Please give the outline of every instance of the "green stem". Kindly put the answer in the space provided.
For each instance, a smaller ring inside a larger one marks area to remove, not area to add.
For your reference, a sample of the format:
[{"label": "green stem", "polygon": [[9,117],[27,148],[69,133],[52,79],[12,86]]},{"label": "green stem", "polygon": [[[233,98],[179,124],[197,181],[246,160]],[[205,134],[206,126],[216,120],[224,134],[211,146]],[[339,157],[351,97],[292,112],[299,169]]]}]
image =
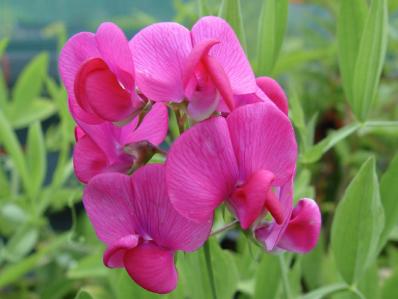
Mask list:
[{"label": "green stem", "polygon": [[239,220],[235,220],[231,222],[232,223],[227,224],[224,226],[218,229],[213,231],[212,233],[211,231],[211,236],[214,236],[215,235],[223,232],[233,228],[237,225],[238,221]]},{"label": "green stem", "polygon": [[365,128],[366,127],[398,127],[398,121],[368,121],[364,123]]},{"label": "green stem", "polygon": [[211,259],[210,246],[209,242],[207,241],[204,246],[204,255],[205,253],[206,266],[210,282],[211,289],[212,293],[212,297],[213,299],[217,299],[216,287],[215,286],[214,272],[213,272]]},{"label": "green stem", "polygon": [[282,283],[286,299],[293,299],[288,276],[288,268],[286,264],[284,254],[280,254],[279,257],[280,266],[281,270],[282,278]]}]

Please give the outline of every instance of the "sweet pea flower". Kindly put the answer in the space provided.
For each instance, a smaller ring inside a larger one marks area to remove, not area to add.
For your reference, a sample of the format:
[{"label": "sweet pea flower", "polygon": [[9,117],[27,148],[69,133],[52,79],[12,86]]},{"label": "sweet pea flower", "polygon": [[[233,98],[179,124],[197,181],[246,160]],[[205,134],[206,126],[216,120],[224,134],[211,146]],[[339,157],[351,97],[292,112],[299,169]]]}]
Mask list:
[{"label": "sweet pea flower", "polygon": [[211,223],[197,224],[179,215],[172,206],[167,195],[164,164],[149,164],[135,171],[131,177],[118,173],[101,174],[93,178],[86,187],[83,198],[83,203],[92,224],[99,239],[108,245],[103,257],[104,264],[111,268],[125,268],[132,279],[142,287],[150,291],[163,294],[170,292],[176,287],[178,276],[174,263],[174,255],[177,250],[193,251],[202,246],[210,233]]},{"label": "sweet pea flower", "polygon": [[162,103],[156,103],[144,117],[140,124],[137,116],[127,124],[121,127],[117,126],[110,122],[103,122],[99,124],[87,124],[78,120],[78,126],[75,134],[77,142],[74,149],[73,158],[74,167],[76,176],[81,182],[86,183],[94,176],[103,172],[117,171],[126,173],[139,158],[140,151],[151,150],[151,146],[158,146],[166,138],[168,127],[168,116],[167,107]]},{"label": "sweet pea flower", "polygon": [[240,95],[255,94],[258,89],[254,74],[236,35],[228,23],[221,18],[209,16],[201,18],[193,27],[191,31],[179,24],[170,22],[153,24],[145,28],[135,35],[130,42],[130,47],[135,61],[137,86],[149,99],[156,101],[182,102],[185,98],[188,102],[187,112],[194,119],[199,121],[207,118],[215,111],[232,111],[239,102],[235,97]]},{"label": "sweet pea flower", "polygon": [[[166,163],[166,177],[170,199],[176,210],[184,216],[198,223],[212,221],[214,211],[220,204],[225,203],[237,217],[243,229],[248,229],[259,220],[268,212],[272,215],[275,225],[268,226],[268,234],[260,234],[261,240],[272,239],[274,244],[268,248],[275,247],[291,221],[292,207],[292,192],[287,192],[292,186],[297,155],[297,148],[293,128],[287,116],[283,113],[271,102],[262,102],[253,104],[248,104],[235,109],[227,118],[219,117],[214,117],[195,125],[180,136],[171,147]],[[307,208],[299,210],[306,212]],[[315,214],[309,215],[318,218]]]},{"label": "sweet pea flower", "polygon": [[105,121],[118,122],[130,118],[143,105],[143,101],[137,95],[135,91],[135,83],[133,58],[128,45],[128,41],[121,29],[112,23],[102,23],[96,33],[86,32],[78,33],[69,39],[62,50],[59,59],[59,70],[68,94],[69,107],[75,111],[75,117],[89,124],[97,124]]}]

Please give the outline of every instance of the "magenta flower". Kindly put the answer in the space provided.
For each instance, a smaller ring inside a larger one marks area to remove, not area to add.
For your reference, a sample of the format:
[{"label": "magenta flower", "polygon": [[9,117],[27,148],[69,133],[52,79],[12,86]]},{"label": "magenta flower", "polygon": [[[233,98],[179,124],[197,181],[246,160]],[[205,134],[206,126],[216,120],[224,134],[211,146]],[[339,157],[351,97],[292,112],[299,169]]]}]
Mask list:
[{"label": "magenta flower", "polygon": [[169,293],[176,287],[178,276],[174,263],[174,254],[176,250],[193,251],[200,247],[207,238],[210,232],[211,224],[196,224],[179,215],[173,208],[167,195],[165,180],[165,170],[163,165],[157,164],[150,164],[137,170],[131,177],[117,173],[100,174],[91,180],[84,193],[83,203],[99,239],[107,245],[107,249],[104,254],[104,264],[109,267],[114,268],[124,267],[135,282],[147,290],[158,293]]},{"label": "magenta flower", "polygon": [[132,151],[135,145],[145,141],[157,147],[164,140],[167,134],[168,126],[168,116],[167,107],[162,103],[156,103],[138,126],[138,116],[123,127],[119,127],[110,122],[104,122],[100,124],[86,124],[80,121],[76,131],[76,138],[77,142],[74,149],[73,159],[76,177],[82,182],[86,183],[94,176],[103,172],[117,171],[126,173],[130,169],[137,158],[137,151]]},{"label": "magenta flower", "polygon": [[[297,155],[297,148],[293,128],[288,118],[273,104],[268,102],[245,105],[234,110],[227,118],[215,117],[198,124],[187,131],[177,139],[170,150],[166,164],[166,175],[170,199],[174,207],[184,216],[194,221],[207,223],[212,220],[214,211],[221,203],[225,203],[237,217],[243,229],[247,229],[261,219],[264,214],[269,212],[275,220],[268,227],[269,232],[266,238],[273,239],[276,246],[289,223],[292,211],[292,195],[291,188],[294,175]],[[316,218],[316,214],[310,214]]]},{"label": "magenta flower", "polygon": [[61,76],[67,90],[70,108],[78,119],[90,124],[97,124],[105,120],[113,122],[118,122],[130,117],[142,104],[142,100],[135,94],[134,62],[125,35],[114,23],[103,23],[98,29],[96,33],[84,32],[79,33],[70,38],[63,48],[59,58],[59,68]]},{"label": "magenta flower", "polygon": [[191,31],[177,23],[158,23],[147,27],[142,30],[129,42],[134,58],[136,70],[136,78],[139,89],[150,99],[156,101],[163,101],[180,102],[187,98],[188,102],[188,113],[196,120],[202,120],[208,117],[215,111],[232,111],[236,105],[234,96],[256,93],[257,89],[254,74],[236,35],[231,27],[221,18],[209,16],[201,18],[193,27]]}]

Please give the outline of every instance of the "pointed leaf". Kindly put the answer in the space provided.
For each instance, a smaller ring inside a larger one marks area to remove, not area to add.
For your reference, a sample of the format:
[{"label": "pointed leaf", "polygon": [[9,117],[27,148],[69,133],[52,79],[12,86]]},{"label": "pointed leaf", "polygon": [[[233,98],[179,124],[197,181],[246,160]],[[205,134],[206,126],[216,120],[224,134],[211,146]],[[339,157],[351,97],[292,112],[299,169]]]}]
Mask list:
[{"label": "pointed leaf", "polygon": [[263,254],[261,261],[258,265],[257,272],[255,276],[255,286],[254,299],[272,298],[276,298],[280,287],[281,275],[281,270],[278,256],[269,254]]},{"label": "pointed leaf", "polygon": [[362,166],[357,174],[348,187],[343,198],[337,207],[333,222],[332,229],[331,245],[334,255],[337,268],[345,281],[349,284],[352,284],[359,280],[366,269],[374,260],[380,235],[384,224],[384,214],[382,205],[380,199],[378,181],[375,168],[375,158],[369,158]]},{"label": "pointed leaf", "polygon": [[311,292],[301,297],[298,298],[300,299],[320,299],[337,292],[347,289],[348,287],[346,284],[342,283],[336,283],[338,284],[334,284],[322,287]]},{"label": "pointed leaf", "polygon": [[261,75],[267,75],[271,74],[279,55],[283,40],[284,35],[286,30],[288,10],[288,0],[263,0],[263,5],[259,21],[257,43],[257,54],[258,58],[257,67],[257,73]]},{"label": "pointed leaf", "polygon": [[366,120],[368,114],[374,103],[377,94],[379,81],[385,58],[388,38],[388,21],[387,0],[372,0],[359,46],[359,49],[354,70],[353,85],[353,94],[351,104],[353,110],[356,116],[362,121]]}]

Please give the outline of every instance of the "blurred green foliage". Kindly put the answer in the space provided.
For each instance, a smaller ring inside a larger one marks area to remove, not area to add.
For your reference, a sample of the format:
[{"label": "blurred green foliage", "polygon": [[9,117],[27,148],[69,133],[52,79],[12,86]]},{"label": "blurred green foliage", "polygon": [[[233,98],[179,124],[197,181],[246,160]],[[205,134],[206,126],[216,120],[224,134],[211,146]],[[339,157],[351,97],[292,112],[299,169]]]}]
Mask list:
[{"label": "blurred green foliage", "polygon": [[[200,15],[221,15],[230,22],[238,34],[258,75],[272,75],[280,81],[289,95],[289,115],[296,129],[300,153],[294,197],[313,197],[320,204],[324,218],[321,241],[312,252],[303,256],[291,254],[277,255],[266,254],[250,242],[250,236],[232,231],[227,237],[233,239],[235,250],[221,249],[220,244],[228,244],[223,233],[211,239],[210,244],[217,296],[222,299],[306,298],[346,298],[391,299],[398,298],[398,188],[398,155],[398,123],[398,1],[374,0],[329,0],[295,1],[302,4],[289,4],[285,1],[261,0],[184,1],[173,0],[176,21],[191,26]],[[74,179],[71,158],[74,125],[69,115],[66,92],[56,79],[49,76],[49,53],[40,53],[27,64],[12,87],[6,81],[4,73],[0,73],[0,297],[5,299],[36,298],[52,299],[63,298],[95,299],[100,298],[158,298],[135,285],[124,271],[107,269],[102,264],[103,245],[99,243],[80,205],[82,186]],[[179,253],[176,259],[181,281],[176,291],[163,298],[207,298],[211,287],[205,263],[204,248],[192,254]],[[133,15],[117,16],[112,20],[127,30],[136,30],[158,19],[143,11],[136,11]],[[62,22],[55,22],[45,28],[43,34],[49,38],[56,38],[58,51],[66,40],[67,30]],[[0,41],[0,57],[7,55],[8,38]],[[60,223],[63,214],[68,216],[67,228],[60,229],[53,223]],[[215,225],[219,226],[228,221],[220,214]]]}]

